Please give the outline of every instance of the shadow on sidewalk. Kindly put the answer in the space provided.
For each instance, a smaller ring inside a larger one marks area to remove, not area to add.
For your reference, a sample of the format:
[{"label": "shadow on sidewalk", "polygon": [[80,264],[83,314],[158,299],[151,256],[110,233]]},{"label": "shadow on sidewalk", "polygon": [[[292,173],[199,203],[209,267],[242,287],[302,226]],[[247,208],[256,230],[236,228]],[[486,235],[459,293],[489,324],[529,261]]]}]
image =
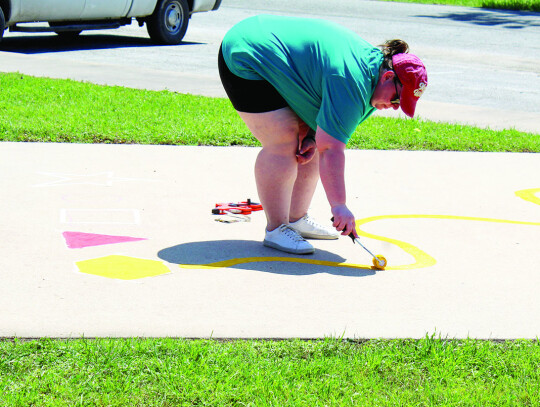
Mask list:
[{"label": "shadow on sidewalk", "polygon": [[161,259],[170,263],[184,265],[197,265],[221,268],[231,268],[260,271],[277,274],[301,276],[323,273],[335,275],[354,277],[362,277],[374,275],[376,271],[368,267],[341,267],[337,265],[324,263],[347,263],[346,259],[333,253],[318,248],[313,255],[294,255],[278,251],[264,246],[259,241],[241,240],[222,240],[218,241],[206,241],[185,243],[160,250],[157,255]]},{"label": "shadow on sidewalk", "polygon": [[473,24],[483,26],[497,26],[509,29],[520,29],[540,26],[540,13],[521,11],[500,10],[486,9],[473,9],[473,10],[461,12],[459,11],[451,13],[436,15],[418,15],[414,17],[436,19],[444,20],[445,19]]},{"label": "shadow on sidewalk", "polygon": [[[59,36],[51,35],[26,35],[5,37],[0,44],[0,51],[24,54],[30,55],[35,54],[42,54],[62,52],[81,51],[122,48],[136,48],[170,47],[167,45],[156,45],[149,38],[132,36],[103,34],[93,34],[81,35],[75,38],[63,38]],[[184,41],[176,46],[199,45],[203,43]]]}]

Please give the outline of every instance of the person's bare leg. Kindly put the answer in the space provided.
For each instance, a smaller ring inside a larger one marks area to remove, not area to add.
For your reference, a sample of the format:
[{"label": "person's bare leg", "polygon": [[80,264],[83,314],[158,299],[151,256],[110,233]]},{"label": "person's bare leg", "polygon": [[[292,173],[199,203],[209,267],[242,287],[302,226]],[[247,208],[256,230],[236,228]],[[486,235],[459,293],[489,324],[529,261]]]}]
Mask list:
[{"label": "person's bare leg", "polygon": [[252,133],[261,143],[263,147],[257,158],[255,166],[255,176],[259,197],[267,218],[267,231],[273,230],[282,224],[288,224],[293,192],[298,172],[298,166],[296,155],[298,144],[298,117],[289,107],[274,111],[262,113],[252,113],[238,112]]},{"label": "person's bare leg", "polygon": [[316,188],[319,177],[319,155],[317,151],[311,161],[303,165],[298,164],[297,177],[293,189],[289,215],[289,222],[295,222],[306,214],[310,205]]}]

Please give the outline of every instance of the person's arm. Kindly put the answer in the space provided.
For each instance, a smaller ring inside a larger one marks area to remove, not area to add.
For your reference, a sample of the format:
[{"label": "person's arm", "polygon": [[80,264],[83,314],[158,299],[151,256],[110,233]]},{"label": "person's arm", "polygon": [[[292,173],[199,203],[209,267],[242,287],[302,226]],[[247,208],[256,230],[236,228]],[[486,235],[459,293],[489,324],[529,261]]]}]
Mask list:
[{"label": "person's arm", "polygon": [[356,238],[355,217],[346,205],[346,194],[344,174],[345,164],[345,143],[334,138],[318,126],[316,134],[316,143],[319,154],[319,158],[320,176],[326,195],[331,207],[332,214],[334,218],[333,226],[345,236],[352,232]]}]

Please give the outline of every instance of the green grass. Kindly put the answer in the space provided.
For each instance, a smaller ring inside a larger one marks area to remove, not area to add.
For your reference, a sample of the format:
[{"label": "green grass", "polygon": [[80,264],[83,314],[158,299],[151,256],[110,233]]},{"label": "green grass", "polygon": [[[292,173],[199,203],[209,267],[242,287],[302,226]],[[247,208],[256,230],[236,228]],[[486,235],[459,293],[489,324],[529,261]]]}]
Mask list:
[{"label": "green grass", "polygon": [[254,141],[232,110],[229,102],[224,99],[178,94],[166,91],[158,92],[117,87],[102,86],[68,80],[37,78],[14,73],[0,74],[0,84],[3,96],[0,102],[0,108],[3,113],[0,119],[0,138],[5,141],[24,141],[102,143],[176,144],[193,145],[228,145],[241,144],[254,145]]},{"label": "green grass", "polygon": [[281,341],[243,340],[231,341],[164,339],[101,339],[10,341],[0,341],[0,405],[5,406],[200,406],[204,405],[221,406],[348,406],[535,406],[540,404],[540,344],[536,341],[516,341],[500,342],[465,340],[447,340],[427,337],[421,340],[374,340],[358,343],[333,339],[307,341],[293,340]]},{"label": "green grass", "polygon": [[[0,100],[0,140],[7,141],[69,142],[86,143],[123,143],[230,146],[235,145],[255,146],[260,144],[251,135],[227,99],[180,94],[166,91],[161,92],[95,85],[68,80],[37,78],[16,73],[2,73],[0,77],[0,85],[3,96]],[[485,151],[540,152],[540,139],[538,135],[511,130],[498,131],[429,121],[372,117],[360,126],[348,144],[348,148],[373,149]]]},{"label": "green grass", "polygon": [[486,8],[512,10],[540,12],[540,2],[537,0],[385,0],[388,1],[404,2],[426,4],[437,4],[455,6]]}]

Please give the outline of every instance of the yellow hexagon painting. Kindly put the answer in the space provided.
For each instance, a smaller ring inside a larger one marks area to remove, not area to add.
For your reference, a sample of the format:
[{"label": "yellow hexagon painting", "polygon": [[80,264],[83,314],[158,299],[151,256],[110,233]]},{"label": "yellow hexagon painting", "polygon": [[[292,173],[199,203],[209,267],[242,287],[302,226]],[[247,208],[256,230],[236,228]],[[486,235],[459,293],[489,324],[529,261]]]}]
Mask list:
[{"label": "yellow hexagon painting", "polygon": [[130,280],[145,278],[170,273],[170,270],[161,261],[143,259],[126,256],[116,255],[112,255],[104,257],[75,262],[80,272],[113,279]]}]

